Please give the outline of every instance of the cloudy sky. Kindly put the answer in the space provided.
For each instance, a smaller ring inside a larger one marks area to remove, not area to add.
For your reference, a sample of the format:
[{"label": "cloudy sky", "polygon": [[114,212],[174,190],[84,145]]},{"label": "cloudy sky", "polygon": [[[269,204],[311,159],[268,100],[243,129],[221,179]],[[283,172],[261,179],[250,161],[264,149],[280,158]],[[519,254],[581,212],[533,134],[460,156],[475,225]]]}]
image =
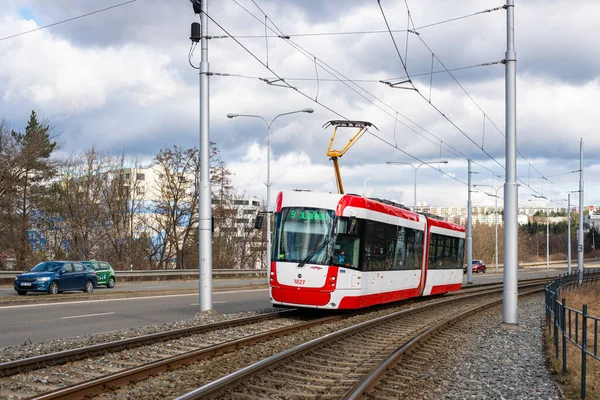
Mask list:
[{"label": "cloudy sky", "polygon": [[[268,120],[282,113],[313,107],[316,112],[281,116],[271,127],[273,199],[279,190],[294,188],[336,192],[333,166],[326,153],[333,130],[321,127],[330,119],[366,120],[375,125],[339,160],[346,192],[393,199],[412,205],[415,170],[408,164],[388,165],[386,161],[413,163],[432,162],[418,169],[417,201],[436,206],[465,206],[467,199],[467,158],[473,159],[473,184],[495,186],[475,188],[493,193],[504,181],[504,64],[500,64],[506,49],[506,12],[497,0],[408,0],[380,1],[396,43],[391,38],[377,0],[209,0],[209,43],[210,81],[210,135],[233,173],[234,188],[249,195],[266,198],[267,132],[264,122],[255,118],[226,118],[227,113],[256,114]],[[189,64],[199,65],[200,48],[190,58],[190,24],[198,20],[188,0],[94,0],[3,0],[0,4],[0,114],[14,130],[23,130],[32,108],[53,126],[67,154],[83,152],[93,145],[112,153],[123,152],[149,161],[161,148],[176,145],[186,147],[199,146],[198,71]],[[532,195],[544,196],[566,206],[567,191],[578,190],[579,152],[582,137],[585,151],[585,204],[600,204],[600,112],[599,1],[515,0],[515,48],[517,52],[517,130],[519,198],[520,206],[544,205]],[[354,133],[352,129],[340,129],[332,148],[341,150]],[[494,199],[479,191],[473,194],[473,204],[494,204]],[[399,53],[418,92],[406,89],[409,85],[388,86],[407,79]],[[296,89],[265,83],[280,78]]]}]

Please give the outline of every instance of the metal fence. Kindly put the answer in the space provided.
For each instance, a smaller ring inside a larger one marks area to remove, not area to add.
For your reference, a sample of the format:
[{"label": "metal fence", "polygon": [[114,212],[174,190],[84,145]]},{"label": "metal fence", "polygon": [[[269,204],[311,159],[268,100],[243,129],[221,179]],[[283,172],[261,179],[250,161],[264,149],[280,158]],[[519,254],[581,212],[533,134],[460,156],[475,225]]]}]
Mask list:
[{"label": "metal fence", "polygon": [[553,331],[556,359],[560,358],[562,349],[562,374],[567,375],[567,342],[573,343],[581,352],[581,381],[580,398],[585,399],[586,393],[587,359],[590,358],[600,361],[598,354],[598,322],[600,318],[588,314],[586,303],[580,310],[567,306],[565,298],[561,298],[561,293],[567,290],[577,288],[581,285],[597,284],[600,277],[600,268],[584,269],[581,280],[577,271],[562,275],[546,286],[546,323]]}]

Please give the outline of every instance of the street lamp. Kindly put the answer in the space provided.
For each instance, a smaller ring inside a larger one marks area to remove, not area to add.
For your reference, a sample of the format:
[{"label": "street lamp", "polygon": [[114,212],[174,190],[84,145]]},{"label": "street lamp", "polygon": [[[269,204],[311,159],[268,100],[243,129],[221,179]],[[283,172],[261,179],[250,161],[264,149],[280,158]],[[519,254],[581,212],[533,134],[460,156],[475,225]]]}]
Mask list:
[{"label": "street lamp", "polygon": [[410,165],[414,170],[414,205],[413,211],[417,212],[417,203],[416,199],[417,193],[416,194],[417,184],[417,172],[420,167],[424,165],[434,164],[437,163],[442,164],[446,164],[449,162],[446,160],[443,160],[439,161],[423,162],[416,166],[415,168],[415,165],[411,163],[407,162],[400,162],[386,161],[387,164],[403,164]]},{"label": "street lamp", "polygon": [[271,245],[270,214],[270,199],[271,195],[270,190],[272,182],[270,180],[270,130],[272,125],[276,119],[282,116],[298,113],[312,113],[315,111],[311,108],[305,108],[305,109],[283,113],[276,116],[269,122],[264,117],[257,115],[228,113],[227,117],[231,119],[237,117],[243,117],[258,118],[265,122],[267,126],[267,180],[266,184],[267,188],[267,201],[266,205],[267,219],[267,237],[266,260],[266,266],[269,270],[270,263]]},{"label": "street lamp", "polygon": [[499,197],[498,196],[498,190],[504,187],[502,186],[495,188],[490,185],[485,185],[482,184],[478,185],[472,185],[475,187],[488,187],[492,188],[495,192],[494,196],[486,192],[485,194],[492,197],[495,197],[495,271],[497,274],[498,270],[498,217],[497,202]]}]

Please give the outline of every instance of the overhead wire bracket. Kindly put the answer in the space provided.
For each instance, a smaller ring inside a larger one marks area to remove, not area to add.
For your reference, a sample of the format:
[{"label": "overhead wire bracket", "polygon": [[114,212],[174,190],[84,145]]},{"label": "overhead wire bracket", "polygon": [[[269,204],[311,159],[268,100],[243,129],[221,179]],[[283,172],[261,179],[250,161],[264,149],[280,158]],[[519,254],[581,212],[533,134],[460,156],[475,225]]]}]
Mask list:
[{"label": "overhead wire bracket", "polygon": [[412,80],[408,79],[406,80],[405,80],[393,83],[389,81],[385,81],[381,80],[379,82],[387,85],[392,88],[398,89],[415,90],[416,92],[416,88],[412,87],[406,87],[398,86],[407,83],[412,85]]},{"label": "overhead wire bracket", "polygon": [[[260,80],[268,84],[268,85],[282,87],[287,88],[298,89],[295,87],[291,86],[285,82],[284,78],[274,79],[270,80],[265,78],[257,78]],[[286,83],[285,85],[276,83],[278,82],[282,82]]]}]

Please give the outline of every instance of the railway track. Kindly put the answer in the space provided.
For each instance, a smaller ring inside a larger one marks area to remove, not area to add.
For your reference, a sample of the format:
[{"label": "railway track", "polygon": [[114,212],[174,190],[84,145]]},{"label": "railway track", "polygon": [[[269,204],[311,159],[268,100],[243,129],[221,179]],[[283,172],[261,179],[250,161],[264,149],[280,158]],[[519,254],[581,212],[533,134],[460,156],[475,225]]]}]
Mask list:
[{"label": "railway track", "polygon": [[[84,395],[105,392],[108,387],[114,388],[143,379],[148,376],[171,370],[202,360],[213,359],[237,349],[244,348],[297,332],[305,331],[310,328],[341,321],[343,317],[351,320],[352,314],[336,315],[311,321],[298,323],[298,319],[292,318],[293,310],[244,318],[191,328],[182,329],[118,341],[0,364],[0,375],[6,376],[0,380],[0,398],[17,399],[28,397],[44,399],[59,398],[80,398]],[[476,294],[490,289],[483,287],[470,287],[466,292]],[[384,314],[393,312],[394,306],[389,310],[384,309],[379,313]],[[428,303],[438,301],[421,299]],[[66,366],[53,366],[67,362]],[[406,303],[404,307],[410,307],[412,303]],[[372,318],[362,315],[363,320]],[[223,331],[228,331],[228,335],[223,335]],[[34,372],[26,372],[37,368]]]},{"label": "railway track", "polygon": [[[501,292],[484,300],[475,306],[472,301],[484,294],[476,294],[410,310],[406,310],[350,327],[303,344],[261,361],[181,396],[176,400],[209,399],[360,399],[366,391],[371,390],[382,378],[388,368],[396,363],[408,351],[461,320],[483,309],[502,303]],[[423,366],[431,359],[420,353],[411,356]],[[399,368],[399,375],[418,376],[418,370]],[[432,348],[424,352],[435,357],[435,346],[445,345],[438,340]],[[544,287],[539,287],[520,294],[520,296],[542,292]],[[389,390],[384,398],[403,398],[392,395],[393,390]]]}]

